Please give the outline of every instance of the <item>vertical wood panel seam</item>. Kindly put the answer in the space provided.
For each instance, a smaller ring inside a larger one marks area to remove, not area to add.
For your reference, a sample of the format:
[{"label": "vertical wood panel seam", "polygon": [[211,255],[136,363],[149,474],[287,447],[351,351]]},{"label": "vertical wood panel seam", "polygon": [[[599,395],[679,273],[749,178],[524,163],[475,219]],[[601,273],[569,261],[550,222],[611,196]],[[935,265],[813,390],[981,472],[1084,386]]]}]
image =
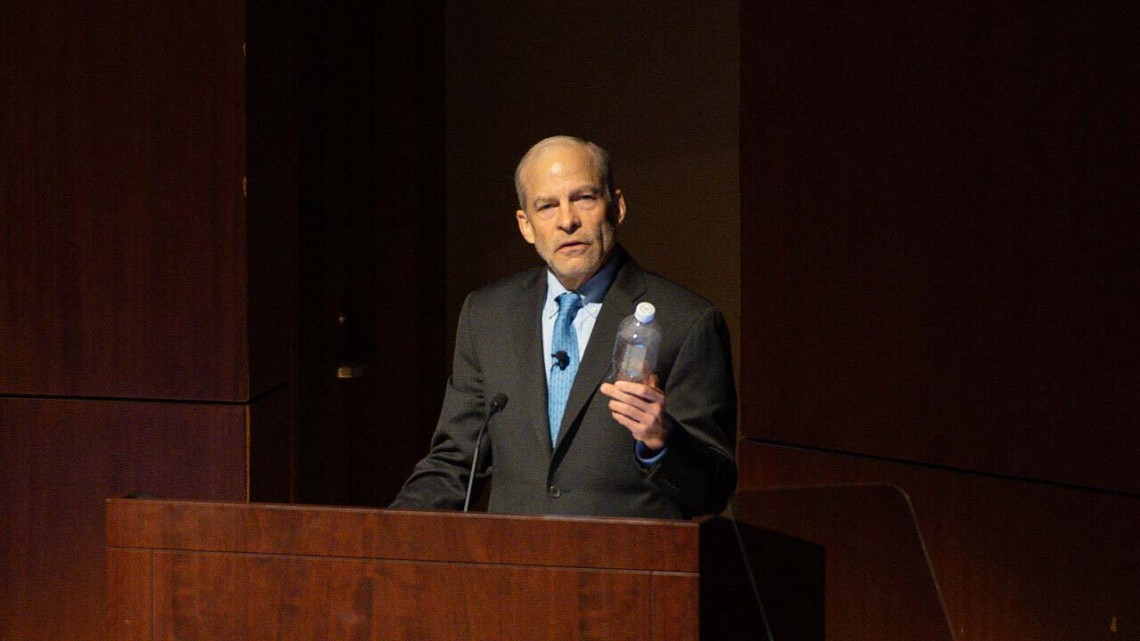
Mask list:
[{"label": "vertical wood panel seam", "polygon": [[245,450],[244,454],[245,468],[245,502],[251,501],[251,470],[252,466],[251,453],[251,414],[252,404],[246,404],[244,408],[245,428]]},{"label": "vertical wood panel seam", "polygon": [[156,590],[155,563],[155,550],[152,549],[147,551],[148,557],[148,567],[150,575],[149,597],[150,607],[150,615],[151,625],[148,638],[153,640],[155,636],[157,621],[157,611],[155,594]]},{"label": "vertical wood panel seam", "polygon": [[649,637],[651,641],[657,641],[656,618],[657,620],[657,599],[656,594],[657,572],[650,572],[649,599],[650,606],[649,617]]}]

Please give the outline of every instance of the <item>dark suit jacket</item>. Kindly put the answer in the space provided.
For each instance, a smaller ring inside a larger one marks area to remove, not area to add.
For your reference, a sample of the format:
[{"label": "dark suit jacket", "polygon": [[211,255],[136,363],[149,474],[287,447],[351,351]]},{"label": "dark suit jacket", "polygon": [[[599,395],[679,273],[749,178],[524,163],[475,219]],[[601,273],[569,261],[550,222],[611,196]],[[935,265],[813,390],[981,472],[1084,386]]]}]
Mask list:
[{"label": "dark suit jacket", "polygon": [[[477,432],[485,418],[490,399],[500,392],[509,398],[506,408],[491,420],[476,478],[477,485],[493,474],[489,509],[494,512],[513,513],[683,518],[722,510],[736,485],[734,456],[736,400],[727,329],[722,316],[710,303],[677,285],[640,269],[619,247],[619,260],[625,261],[607,293],[571,390],[557,444],[552,447],[549,435],[540,315],[547,295],[545,266],[497,282],[469,295],[461,312],[452,372],[430,453],[417,466],[391,507],[405,509],[461,509]],[[664,335],[656,371],[666,396],[666,413],[675,421],[665,456],[647,470],[635,458],[635,442],[628,430],[613,420],[600,387],[611,366],[613,342],[618,326],[640,301],[653,302]]]}]

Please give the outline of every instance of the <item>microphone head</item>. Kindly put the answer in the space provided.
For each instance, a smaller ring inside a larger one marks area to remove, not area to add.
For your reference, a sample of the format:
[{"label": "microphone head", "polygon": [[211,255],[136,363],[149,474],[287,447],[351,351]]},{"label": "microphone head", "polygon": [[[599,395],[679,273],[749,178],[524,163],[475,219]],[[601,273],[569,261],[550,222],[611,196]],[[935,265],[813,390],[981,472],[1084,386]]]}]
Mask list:
[{"label": "microphone head", "polygon": [[568,367],[569,363],[569,356],[566,351],[560,350],[552,355],[556,361],[559,369],[564,370]]},{"label": "microphone head", "polygon": [[492,414],[502,410],[506,405],[508,401],[508,397],[502,393],[498,393],[493,398],[490,405],[490,411]]}]

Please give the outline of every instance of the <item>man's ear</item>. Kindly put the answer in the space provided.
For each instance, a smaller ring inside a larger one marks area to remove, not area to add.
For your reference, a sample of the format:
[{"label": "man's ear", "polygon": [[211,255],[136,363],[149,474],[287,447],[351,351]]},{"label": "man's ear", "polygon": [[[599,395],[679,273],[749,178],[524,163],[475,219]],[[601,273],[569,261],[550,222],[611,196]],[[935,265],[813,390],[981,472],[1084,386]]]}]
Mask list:
[{"label": "man's ear", "polygon": [[624,199],[624,195],[620,189],[615,189],[613,193],[613,200],[610,212],[611,222],[615,227],[623,222],[626,214],[626,204]]},{"label": "man's ear", "polygon": [[518,224],[520,233],[528,243],[533,245],[535,241],[534,231],[527,215],[522,209],[516,211],[516,217]]}]

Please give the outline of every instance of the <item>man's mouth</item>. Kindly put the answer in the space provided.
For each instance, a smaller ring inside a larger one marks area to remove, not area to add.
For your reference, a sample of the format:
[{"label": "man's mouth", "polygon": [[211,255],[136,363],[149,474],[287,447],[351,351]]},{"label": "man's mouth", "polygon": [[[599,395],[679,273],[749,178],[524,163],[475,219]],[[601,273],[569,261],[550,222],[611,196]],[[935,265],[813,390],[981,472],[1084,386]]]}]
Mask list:
[{"label": "man's mouth", "polygon": [[558,251],[562,251],[564,250],[572,252],[587,248],[589,244],[582,241],[568,241],[563,243],[558,247]]}]

